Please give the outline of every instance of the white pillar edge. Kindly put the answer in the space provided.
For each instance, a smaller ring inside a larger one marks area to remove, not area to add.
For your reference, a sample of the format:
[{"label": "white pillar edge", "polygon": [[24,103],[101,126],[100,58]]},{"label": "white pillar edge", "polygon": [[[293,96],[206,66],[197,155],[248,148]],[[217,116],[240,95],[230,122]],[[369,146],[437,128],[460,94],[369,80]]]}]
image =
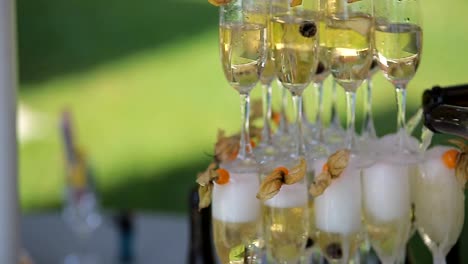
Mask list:
[{"label": "white pillar edge", "polygon": [[19,217],[18,194],[18,182],[16,124],[16,111],[17,103],[16,98],[17,90],[17,57],[16,34],[16,0],[0,0],[0,264],[18,264],[19,243]]}]

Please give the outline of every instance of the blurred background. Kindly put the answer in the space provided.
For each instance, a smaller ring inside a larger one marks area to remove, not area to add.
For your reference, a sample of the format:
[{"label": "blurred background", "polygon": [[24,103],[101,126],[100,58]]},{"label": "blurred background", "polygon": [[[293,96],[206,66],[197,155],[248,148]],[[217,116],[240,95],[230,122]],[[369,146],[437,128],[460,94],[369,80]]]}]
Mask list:
[{"label": "blurred background", "polygon": [[[103,210],[108,211],[127,209],[142,212],[152,212],[185,215],[188,211],[187,198],[197,173],[206,167],[210,160],[218,127],[234,134],[240,126],[238,94],[226,83],[220,66],[217,38],[218,10],[203,0],[145,0],[135,1],[115,0],[111,1],[93,0],[17,0],[20,76],[19,103],[20,177],[21,208],[24,215],[57,211],[62,205],[65,166],[59,126],[60,113],[66,108],[72,112],[77,143],[85,150],[94,172]],[[422,62],[416,76],[408,88],[408,117],[414,113],[420,104],[422,91],[435,85],[459,84],[468,82],[466,71],[468,58],[467,10],[468,2],[464,0],[439,1],[427,0],[420,3],[424,16],[424,36]],[[395,131],[396,110],[393,87],[378,73],[374,80],[374,116],[379,135]],[[430,258],[423,244],[416,238],[412,245],[416,247],[422,259]],[[468,247],[468,226],[466,222],[462,237],[462,248]],[[340,113],[344,121],[344,96],[340,90]],[[329,104],[329,82],[325,89],[325,109]],[[307,99],[312,98],[312,88],[306,91]],[[259,98],[260,88],[254,91],[254,97]],[[468,264],[468,255],[463,260]]]}]

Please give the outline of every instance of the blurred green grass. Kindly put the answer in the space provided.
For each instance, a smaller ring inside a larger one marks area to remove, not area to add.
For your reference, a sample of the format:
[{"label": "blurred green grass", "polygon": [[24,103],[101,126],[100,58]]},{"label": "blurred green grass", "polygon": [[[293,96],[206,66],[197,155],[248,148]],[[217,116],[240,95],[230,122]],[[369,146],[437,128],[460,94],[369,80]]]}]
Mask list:
[{"label": "blurred green grass", "polygon": [[[187,192],[193,183],[196,173],[207,165],[218,127],[234,133],[239,126],[238,95],[226,83],[219,64],[217,41],[217,9],[200,0],[155,1],[143,0],[136,3],[122,0],[111,1],[73,0],[63,2],[58,0],[18,0],[20,75],[21,81],[20,102],[45,116],[40,123],[42,138],[20,144],[20,188],[22,211],[27,212],[60,207],[63,182],[63,158],[58,124],[60,112],[66,108],[73,112],[78,142],[86,151],[95,171],[103,205],[107,209],[131,208],[145,210],[181,213],[186,209]],[[459,0],[442,5],[437,0],[427,0],[422,3],[424,18],[424,37],[422,62],[418,73],[408,88],[408,113],[413,113],[419,104],[422,90],[437,84],[446,85],[468,82],[465,71],[468,54],[464,50],[468,41],[466,30],[468,2]],[[374,79],[374,103],[375,117],[379,134],[391,132],[395,127],[395,105],[393,89],[380,73]],[[344,111],[344,100],[341,92],[340,110]],[[327,88],[325,95],[327,107],[330,92]],[[468,245],[466,226],[463,245]]]}]

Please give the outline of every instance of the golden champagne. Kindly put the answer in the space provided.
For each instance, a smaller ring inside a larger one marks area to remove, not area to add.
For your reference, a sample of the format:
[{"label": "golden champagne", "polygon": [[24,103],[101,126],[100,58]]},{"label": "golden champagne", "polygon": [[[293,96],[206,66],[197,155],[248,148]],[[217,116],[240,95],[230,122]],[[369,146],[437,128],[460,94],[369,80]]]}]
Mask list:
[{"label": "golden champagne", "polygon": [[273,80],[275,76],[275,71],[273,59],[272,59],[270,35],[270,25],[266,23],[270,15],[256,12],[245,12],[245,20],[250,23],[259,24],[266,24],[266,28],[267,34],[266,32],[267,51],[266,58],[263,70],[260,76],[260,82],[264,85],[270,85]]},{"label": "golden champagne", "polygon": [[381,260],[382,259],[388,259],[392,260],[406,247],[406,243],[411,229],[411,216],[409,211],[408,213],[408,217],[391,221],[380,221],[374,218],[365,212],[366,226],[367,233],[372,246]]},{"label": "golden champagne", "polygon": [[[262,246],[262,241],[259,240],[259,225],[258,221],[247,222],[243,223],[238,223],[224,222],[213,218],[213,230],[215,249],[222,264],[232,264],[255,263],[260,256],[259,252]],[[247,263],[243,261],[248,260]]]},{"label": "golden champagne", "polygon": [[308,225],[307,206],[305,203],[303,207],[271,207],[266,205],[263,207],[264,227],[265,232],[264,236],[269,256],[279,263],[295,263],[303,254],[308,235]]},{"label": "golden champagne", "polygon": [[284,87],[297,94],[301,93],[311,81],[311,74],[315,72],[317,65],[316,43],[318,38],[318,27],[314,19],[314,13],[310,12],[300,12],[302,13],[291,15],[279,15],[271,17],[271,36],[273,55],[278,79],[280,80]]},{"label": "golden champagne", "polygon": [[318,58],[319,60],[315,74],[312,75],[312,81],[315,83],[320,83],[324,81],[328,76],[330,72],[329,64],[327,56],[327,50],[324,39],[323,35],[325,31],[325,23],[322,19],[318,22],[319,28],[319,37]]},{"label": "golden champagne", "polygon": [[405,84],[412,79],[416,72],[419,65],[422,46],[422,31],[419,26],[412,24],[378,24],[375,29],[375,46],[380,64],[386,78],[396,85],[401,84],[399,83]]},{"label": "golden champagne", "polygon": [[331,71],[336,81],[347,91],[355,91],[367,77],[372,60],[371,37],[372,20],[371,17],[363,14],[350,15],[345,19],[338,17],[327,17],[323,37],[324,44],[327,49],[327,57],[330,64]]},{"label": "golden champagne", "polygon": [[238,91],[242,93],[248,92],[255,86],[259,79],[263,66],[266,54],[266,42],[265,26],[260,24],[228,24],[219,26],[220,34],[220,47],[221,59],[224,73],[229,83]]}]

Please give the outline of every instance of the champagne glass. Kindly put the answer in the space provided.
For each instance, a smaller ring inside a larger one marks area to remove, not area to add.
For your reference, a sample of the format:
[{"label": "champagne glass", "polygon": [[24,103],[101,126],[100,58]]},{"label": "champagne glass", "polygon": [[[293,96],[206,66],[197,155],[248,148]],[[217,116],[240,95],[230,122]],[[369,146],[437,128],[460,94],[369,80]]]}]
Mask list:
[{"label": "champagne glass", "polygon": [[75,254],[70,254],[65,257],[64,264],[96,264],[100,262],[98,256],[88,250],[87,244],[93,233],[101,225],[102,218],[99,212],[97,196],[92,183],[92,179],[84,159],[84,155],[80,152],[76,151],[75,158],[75,162],[68,167],[68,172],[65,203],[62,214],[64,220],[78,237],[80,251]]},{"label": "champagne glass", "polygon": [[[324,192],[313,200],[316,235],[317,243],[321,250],[323,255],[329,263],[348,263],[354,256],[363,240],[363,235],[361,221],[361,187],[359,179],[360,172],[352,166],[348,166],[338,178],[333,180]],[[321,172],[327,159],[318,160],[317,160],[315,172]]]},{"label": "champagne glass", "polygon": [[266,17],[268,5],[265,1],[241,0],[234,0],[220,7],[219,34],[221,60],[225,77],[233,88],[239,92],[241,100],[241,117],[242,125],[241,129],[240,146],[236,159],[231,162],[225,162],[219,166],[226,170],[229,180],[222,184],[214,183],[212,201],[213,232],[216,251],[221,263],[257,263],[260,258],[261,250],[260,239],[261,233],[260,204],[255,196],[259,186],[258,171],[250,143],[249,131],[250,93],[259,80],[264,67],[267,56]]},{"label": "champagne glass", "polygon": [[346,93],[347,109],[347,126],[345,142],[346,148],[350,149],[355,153],[357,148],[355,137],[355,118],[356,90],[368,76],[370,67],[372,60],[371,37],[373,20],[371,15],[372,11],[372,0],[351,1],[343,0],[327,1],[325,24],[324,41],[327,48],[327,55],[332,75],[338,84],[344,88]]},{"label": "champagne glass", "polygon": [[434,264],[446,264],[445,258],[447,254],[456,242],[463,228],[465,203],[464,188],[458,181],[455,175],[455,169],[443,158],[445,154],[455,150],[449,147],[443,146],[435,146],[427,151],[424,160],[421,164],[420,169],[420,173],[416,179],[415,186],[416,191],[415,200],[416,226],[424,242],[432,253]]},{"label": "champagne glass", "polygon": [[275,77],[275,66],[272,58],[271,43],[269,35],[270,35],[270,30],[267,22],[269,14],[268,5],[266,8],[262,8],[253,12],[249,12],[245,19],[248,23],[264,25],[266,26],[266,34],[265,36],[267,44],[266,53],[266,58],[263,70],[260,76],[260,83],[262,87],[262,102],[263,122],[263,126],[261,136],[261,140],[255,149],[254,153],[259,163],[268,156],[272,156],[273,146],[273,142],[271,129],[272,111],[272,83]]},{"label": "champagne glass", "polygon": [[302,94],[304,90],[310,82],[312,73],[315,73],[317,65],[317,57],[316,50],[318,35],[318,27],[316,23],[316,14],[306,9],[302,4],[295,6],[291,5],[296,1],[281,0],[273,1],[270,9],[271,21],[271,35],[273,55],[278,79],[284,87],[290,91],[292,95],[295,111],[296,133],[294,137],[295,150],[293,156],[299,157],[304,155],[305,151],[302,124]]},{"label": "champagne glass", "polygon": [[411,194],[410,189],[411,177],[416,176],[411,174],[408,165],[396,163],[386,160],[379,160],[370,167],[363,169],[361,176],[363,207],[363,214],[368,238],[377,255],[383,264],[391,264],[396,263],[400,256],[404,254],[407,241],[408,241],[411,228]]},{"label": "champagne glass", "polygon": [[[242,164],[248,164],[253,161],[252,148],[250,144],[249,131],[250,92],[257,83],[264,68],[267,56],[266,17],[265,18],[267,4],[259,1],[237,0],[220,7],[220,13],[219,36],[221,60],[225,77],[233,88],[239,92],[241,100],[241,119],[242,123],[241,130],[240,149],[235,162]],[[253,19],[256,22],[248,22]]]},{"label": "champagne glass", "polygon": [[386,78],[395,86],[398,111],[397,126],[398,139],[392,152],[404,152],[405,162],[414,161],[416,153],[412,150],[407,148],[407,143],[408,137],[405,130],[406,94],[407,83],[413,78],[418,68],[420,61],[422,46],[422,26],[419,4],[418,0],[411,1],[389,0],[374,0],[375,33],[374,38],[374,42],[376,55],[380,68]]},{"label": "champagne glass", "polygon": [[[291,185],[282,185],[278,193],[273,197],[263,202],[263,214],[264,234],[268,263],[294,264],[298,263],[299,259],[303,256],[308,237],[309,224],[308,205],[308,195],[307,180],[305,178]],[[296,165],[297,161],[289,156],[278,153],[274,160],[262,164],[262,178],[276,169],[277,170],[283,167],[290,168]]]},{"label": "champagne glass", "polygon": [[66,159],[66,180],[64,206],[62,213],[63,220],[69,225],[71,229],[78,237],[79,248],[79,252],[70,254],[65,257],[64,264],[96,264],[100,262],[98,256],[88,251],[87,243],[94,231],[98,228],[102,221],[101,215],[99,212],[99,203],[91,171],[88,166],[84,153],[75,146],[73,135],[71,112],[65,111],[62,116],[60,125],[64,144],[64,151]]}]

